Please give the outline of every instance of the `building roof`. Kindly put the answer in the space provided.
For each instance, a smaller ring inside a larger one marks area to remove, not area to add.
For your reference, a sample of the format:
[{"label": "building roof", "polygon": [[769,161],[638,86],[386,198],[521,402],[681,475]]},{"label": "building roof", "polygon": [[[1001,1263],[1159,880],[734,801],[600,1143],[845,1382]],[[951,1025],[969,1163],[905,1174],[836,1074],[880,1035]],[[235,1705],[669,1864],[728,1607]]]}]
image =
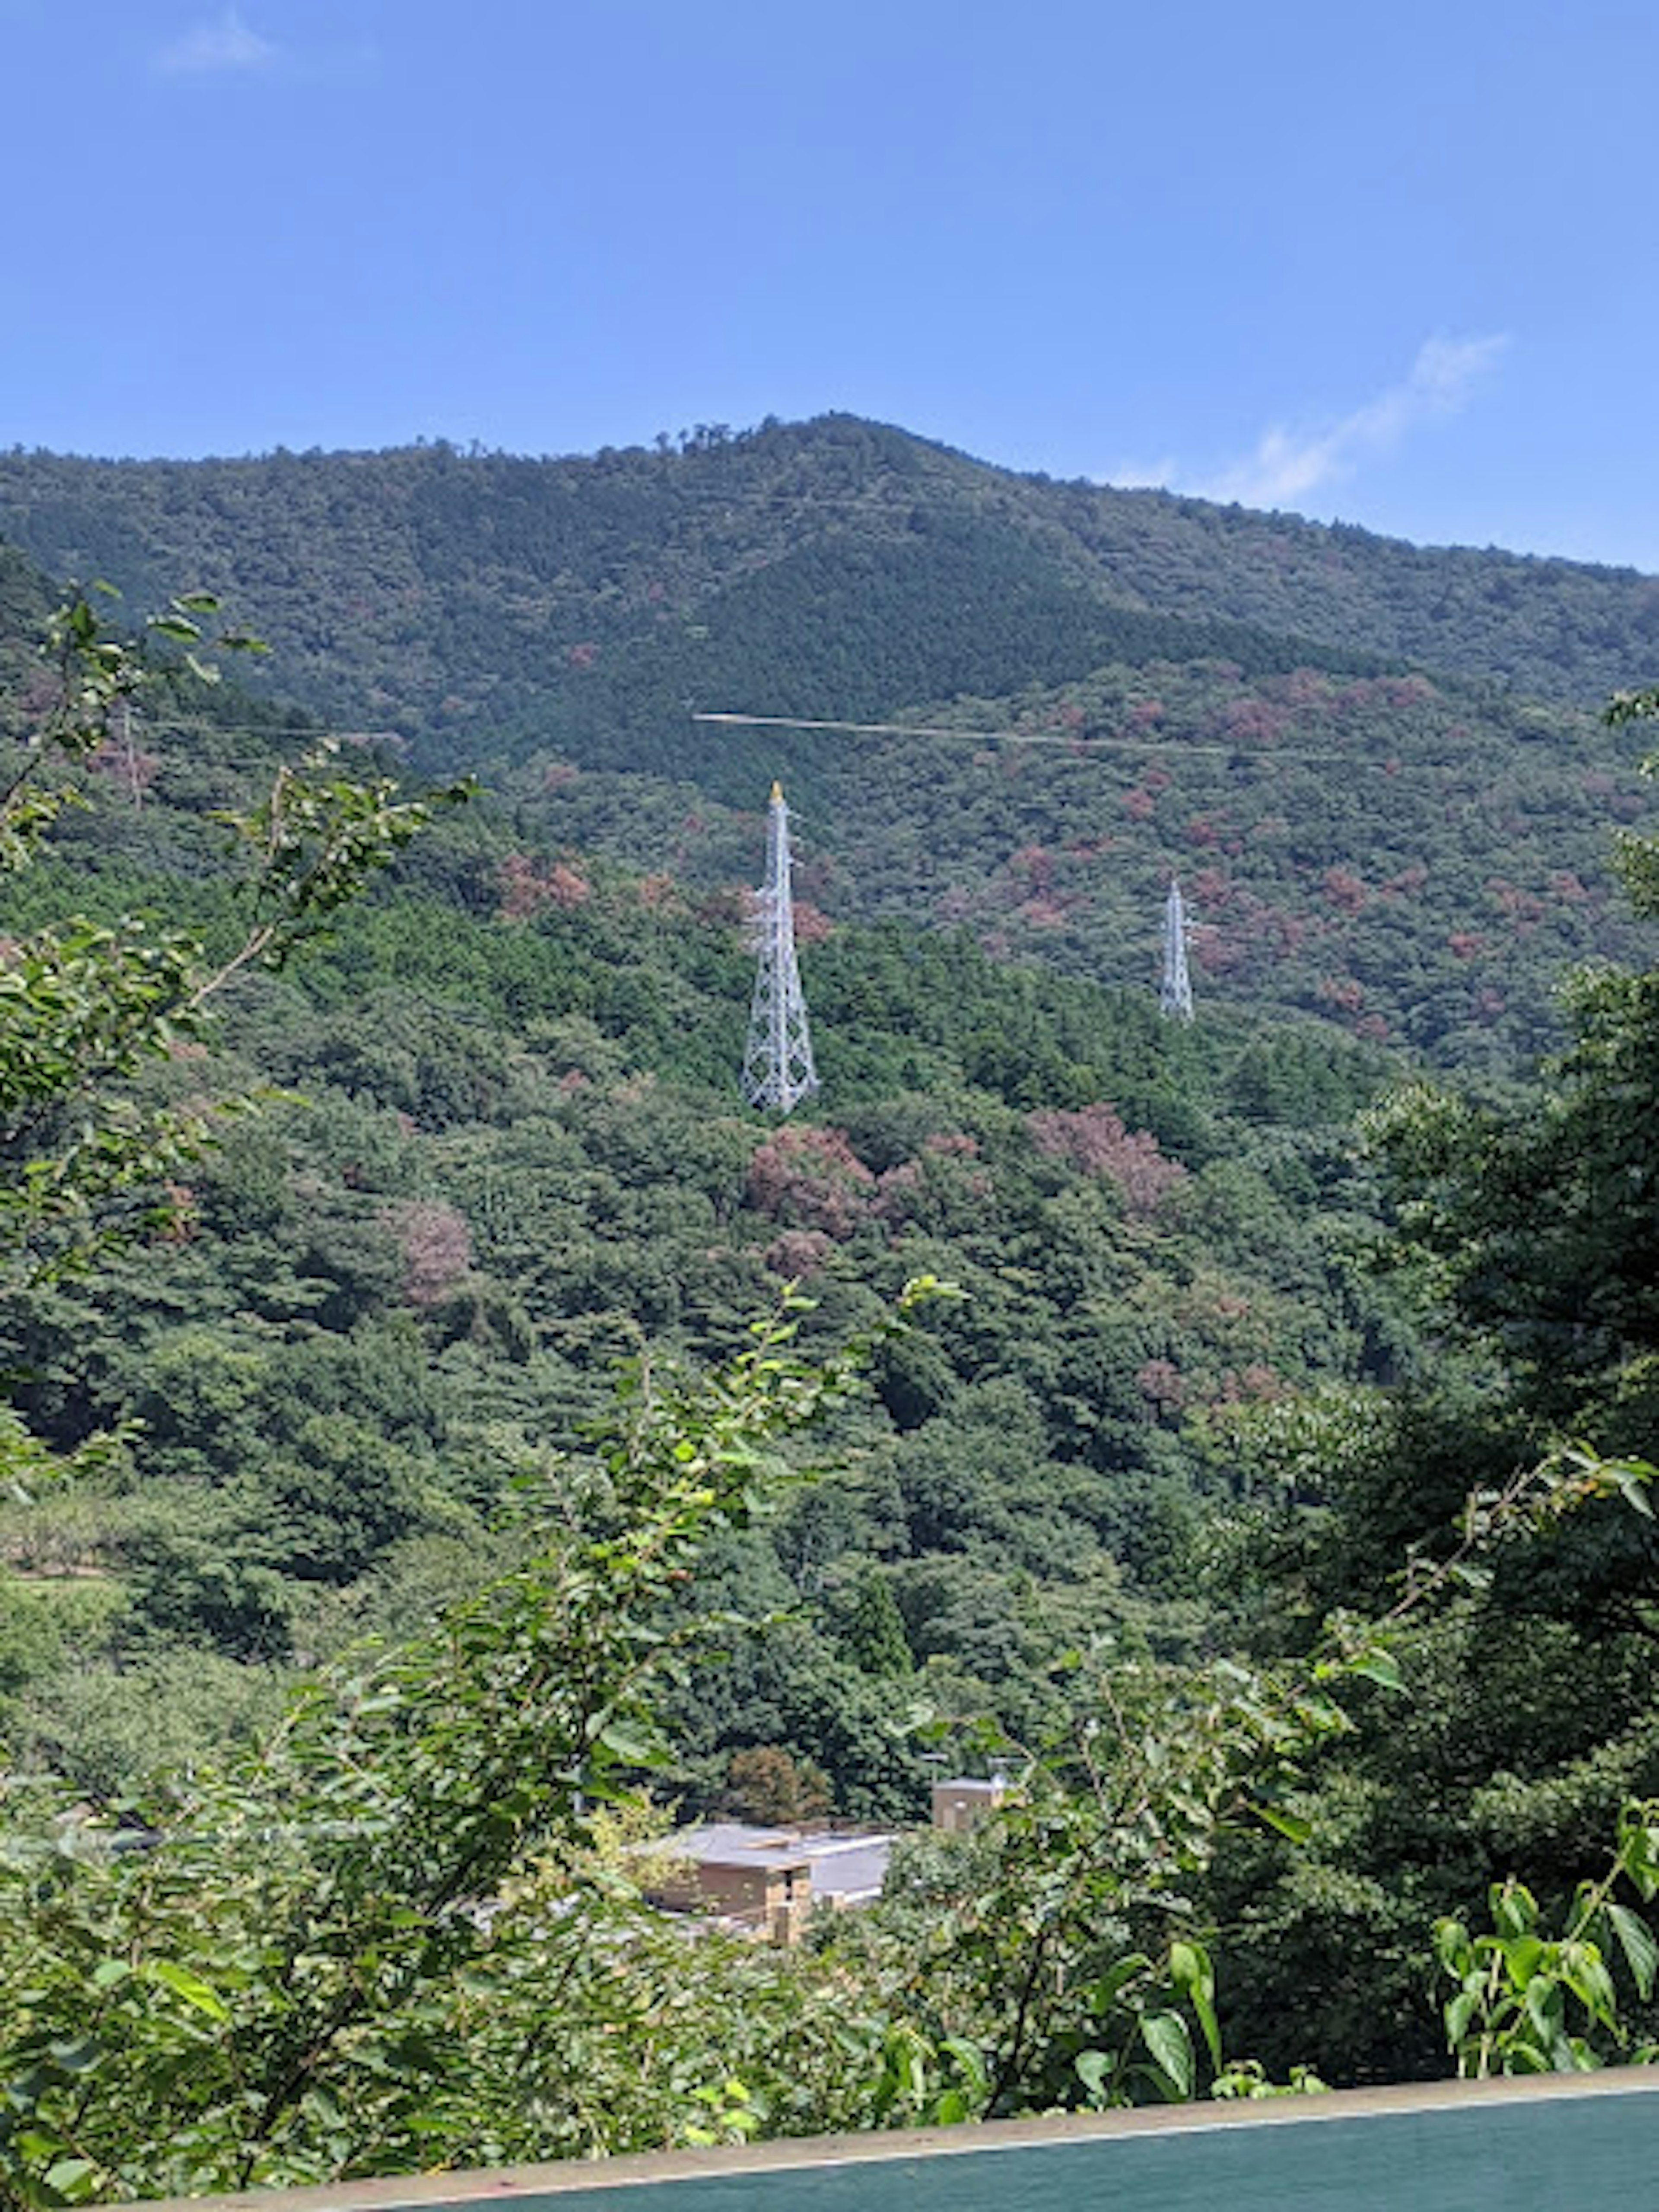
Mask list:
[{"label": "building roof", "polygon": [[895,1838],[890,1833],[803,1839],[810,1861],[814,1896],[845,1904],[875,1897],[881,1891]]},{"label": "building roof", "polygon": [[715,1822],[672,1832],[655,1847],[665,1854],[707,1865],[741,1866],[772,1869],[801,1867],[809,1858],[799,1840],[789,1832],[755,1827],[735,1822]]},{"label": "building roof", "polygon": [[712,1822],[673,1832],[653,1849],[700,1865],[757,1869],[767,1872],[809,1868],[815,1895],[846,1900],[875,1895],[879,1891],[895,1838],[892,1834],[763,1828],[738,1822]]}]

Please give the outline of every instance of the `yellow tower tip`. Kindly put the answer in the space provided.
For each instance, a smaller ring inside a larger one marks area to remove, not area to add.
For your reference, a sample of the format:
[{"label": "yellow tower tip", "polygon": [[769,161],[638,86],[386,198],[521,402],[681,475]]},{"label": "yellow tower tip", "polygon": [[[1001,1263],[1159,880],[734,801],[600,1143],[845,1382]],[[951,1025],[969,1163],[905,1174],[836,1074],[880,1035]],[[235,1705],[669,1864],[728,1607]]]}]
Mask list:
[{"label": "yellow tower tip", "polygon": [[770,801],[775,803],[783,799],[780,781],[775,781],[772,785],[770,793]]}]

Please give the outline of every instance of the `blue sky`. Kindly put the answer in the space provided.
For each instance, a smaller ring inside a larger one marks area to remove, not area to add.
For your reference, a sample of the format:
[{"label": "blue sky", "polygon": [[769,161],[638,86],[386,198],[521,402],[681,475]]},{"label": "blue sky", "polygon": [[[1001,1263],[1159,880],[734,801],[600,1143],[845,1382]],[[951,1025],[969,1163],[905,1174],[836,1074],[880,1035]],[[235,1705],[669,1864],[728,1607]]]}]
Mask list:
[{"label": "blue sky", "polygon": [[913,0],[0,0],[9,220],[0,280],[0,443],[143,455],[386,445],[422,435],[546,453],[648,441],[658,430],[845,409],[896,422],[1012,466],[1177,488],[1353,521],[1425,542],[1492,544],[1659,568],[1659,448],[1652,432],[1659,196],[1650,106],[1659,79],[1659,9],[1487,0],[1012,4]]}]

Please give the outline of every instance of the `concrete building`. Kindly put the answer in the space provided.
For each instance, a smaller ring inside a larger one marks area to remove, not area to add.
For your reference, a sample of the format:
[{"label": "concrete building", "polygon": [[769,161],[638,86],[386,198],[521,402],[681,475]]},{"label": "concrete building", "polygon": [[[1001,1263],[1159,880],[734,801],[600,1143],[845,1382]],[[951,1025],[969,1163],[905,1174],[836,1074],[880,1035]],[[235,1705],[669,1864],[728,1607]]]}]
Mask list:
[{"label": "concrete building", "polygon": [[[844,1910],[872,1902],[881,1893],[896,1833],[801,1826],[757,1826],[737,1821],[713,1821],[680,1830],[642,1849],[659,1867],[641,1883],[646,1893],[662,1906],[692,1913],[785,1945],[799,1940],[814,1905]],[[987,1780],[957,1777],[933,1785],[933,1825],[945,1832],[963,1832],[978,1826],[1004,1802],[1007,1784],[1000,1775]]]},{"label": "concrete building", "polygon": [[1000,1807],[1006,1794],[1006,1782],[1002,1776],[988,1778],[956,1778],[933,1784],[932,1790],[932,1816],[933,1827],[945,1832],[963,1832],[979,1826]]},{"label": "concrete building", "polygon": [[878,1895],[895,1838],[891,1833],[858,1833],[830,1830],[757,1827],[737,1822],[715,1822],[681,1830],[650,1848],[665,1863],[661,1876],[643,1885],[653,1899],[678,1910],[699,1911],[783,1944],[798,1941],[815,1902],[839,1909],[870,1901]]}]

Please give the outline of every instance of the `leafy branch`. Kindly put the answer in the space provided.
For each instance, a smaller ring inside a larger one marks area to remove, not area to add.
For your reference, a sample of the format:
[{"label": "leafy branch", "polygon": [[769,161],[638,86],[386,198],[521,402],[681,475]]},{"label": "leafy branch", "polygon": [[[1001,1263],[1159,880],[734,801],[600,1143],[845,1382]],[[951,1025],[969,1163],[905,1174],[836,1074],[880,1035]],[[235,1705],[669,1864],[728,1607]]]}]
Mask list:
[{"label": "leafy branch", "polygon": [[[144,1062],[204,1036],[207,1004],[250,965],[277,969],[331,922],[441,810],[471,795],[468,781],[410,799],[386,776],[361,779],[342,772],[327,741],[298,764],[279,768],[269,793],[248,811],[219,816],[252,858],[240,941],[215,961],[195,936],[129,915],[108,927],[76,917],[0,947],[0,1263],[15,1286],[76,1267],[174,1218],[164,1193],[180,1167],[204,1150],[216,1117],[250,1107],[246,1097],[181,1111],[139,1103],[125,1087]],[[0,869],[27,866],[64,804],[82,803],[74,786],[43,781],[52,759],[83,760],[108,741],[113,721],[173,669],[124,636],[111,635],[91,598],[81,593],[57,611],[43,649],[53,669],[52,696],[0,798]],[[219,602],[198,592],[177,598],[148,625],[149,635],[185,647],[184,665],[199,682],[218,680],[208,652],[263,653],[261,642],[237,628],[206,629]]]},{"label": "leafy branch", "polygon": [[1405,1688],[1395,1646],[1401,1631],[1455,1591],[1480,1584],[1492,1549],[1553,1527],[1593,1499],[1620,1495],[1645,1515],[1659,1471],[1639,1459],[1602,1460],[1582,1446],[1565,1446],[1501,1486],[1469,1494],[1445,1553],[1413,1553],[1401,1573],[1396,1598],[1376,1620],[1334,1614],[1304,1662],[1263,1670],[1222,1659],[1196,1675],[1121,1664],[1112,1651],[1071,1656],[1079,1717],[1035,1750],[999,1746],[1018,1760],[1018,1780],[986,1836],[959,1858],[960,1887],[931,1900],[936,1909],[921,1943],[903,1962],[891,1991],[895,2009],[939,2047],[947,2038],[975,2042],[983,2055],[977,2118],[1080,2103],[1096,2106],[1198,2094],[1206,2057],[1217,2094],[1267,2094],[1252,2061],[1226,2061],[1218,2023],[1213,1962],[1194,1929],[1188,1894],[1229,1825],[1258,1820],[1296,1844],[1308,1840],[1311,1827],[1290,1801],[1310,1753],[1353,1724],[1340,1692],[1361,1680],[1397,1694]]},{"label": "leafy branch", "polygon": [[1500,2075],[1592,2070],[1609,2062],[1644,2065],[1659,2058],[1659,2045],[1638,2039],[1621,2014],[1613,1966],[1620,1960],[1640,2001],[1650,2000],[1659,1972],[1659,1945],[1647,1921],[1614,1896],[1624,1884],[1645,1905],[1659,1895],[1659,1800],[1632,1801],[1624,1807],[1607,1867],[1599,1880],[1579,1884],[1559,1936],[1546,1935],[1540,1905],[1528,1887],[1513,1876],[1492,1887],[1492,1932],[1473,1936],[1463,1922],[1446,1917],[1435,1923],[1435,1956],[1456,1988],[1443,2007],[1447,2040],[1462,2078],[1484,2079]]},{"label": "leafy branch", "polygon": [[540,2006],[550,1930],[509,1902],[539,1865],[543,1910],[556,1925],[593,1902],[582,1874],[595,1809],[625,1796],[659,1754],[657,1705],[708,1631],[683,1605],[684,1588],[715,1534],[743,1525],[778,1488],[773,1449],[844,1397],[874,1352],[944,1286],[921,1277],[875,1328],[825,1363],[803,1361],[793,1346],[804,1300],[791,1297],[737,1357],[701,1378],[628,1376],[618,1417],[581,1468],[582,1511],[550,1516],[531,1557],[405,1649],[353,1654],[299,1696],[276,1737],[252,1764],[186,1785],[144,1811],[148,1850],[123,1852],[111,1827],[32,1820],[43,1849],[0,1860],[0,1988],[31,1992],[0,2044],[0,2174],[22,2204],[313,2179],[418,2154],[426,2118],[464,2100],[470,2045],[442,2031],[488,1988],[501,2002],[488,2033],[512,2039],[511,2004]]}]

